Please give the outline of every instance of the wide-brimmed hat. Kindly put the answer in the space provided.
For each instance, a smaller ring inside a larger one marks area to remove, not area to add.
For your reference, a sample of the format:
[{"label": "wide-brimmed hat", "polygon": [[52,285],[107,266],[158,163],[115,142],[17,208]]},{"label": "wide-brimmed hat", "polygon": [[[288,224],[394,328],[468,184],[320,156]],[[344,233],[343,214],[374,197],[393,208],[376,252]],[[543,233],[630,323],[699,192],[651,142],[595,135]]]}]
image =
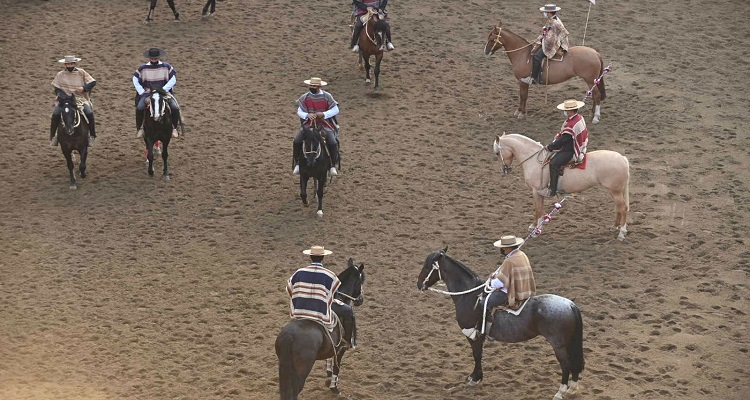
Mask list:
[{"label": "wide-brimmed hat", "polygon": [[557,109],[562,110],[571,110],[578,109],[582,108],[585,104],[584,102],[575,100],[573,99],[568,99],[570,100],[565,100],[564,102],[557,105]]},{"label": "wide-brimmed hat", "polygon": [[145,50],[143,54],[144,58],[162,58],[165,56],[165,52],[162,50],[158,48],[151,48],[147,50]]},{"label": "wide-brimmed hat", "polygon": [[303,251],[304,254],[314,256],[324,256],[332,254],[332,251],[324,249],[324,247],[322,246],[311,246],[311,248]]},{"label": "wide-brimmed hat", "polygon": [[502,236],[500,240],[494,242],[494,247],[513,247],[518,246],[524,243],[524,239],[511,235],[505,235],[507,236]]},{"label": "wide-brimmed hat", "polygon": [[545,12],[556,12],[562,9],[554,4],[547,4],[545,5],[539,9],[540,11]]},{"label": "wide-brimmed hat", "polygon": [[318,77],[311,77],[310,79],[306,80],[304,80],[304,83],[310,86],[326,86],[328,83],[320,78]]},{"label": "wide-brimmed hat", "polygon": [[73,55],[67,55],[62,59],[58,60],[59,63],[76,63],[82,60],[79,58]]}]

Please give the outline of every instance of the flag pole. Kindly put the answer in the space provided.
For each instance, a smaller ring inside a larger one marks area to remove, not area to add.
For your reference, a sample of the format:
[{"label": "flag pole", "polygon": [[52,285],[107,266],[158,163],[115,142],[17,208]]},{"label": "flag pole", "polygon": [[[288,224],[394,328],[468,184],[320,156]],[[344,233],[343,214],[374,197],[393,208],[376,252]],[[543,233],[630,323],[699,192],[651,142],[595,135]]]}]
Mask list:
[{"label": "flag pole", "polygon": [[588,23],[591,9],[593,2],[589,1],[589,7],[587,15],[585,27],[583,36],[582,45],[582,47],[585,43],[585,39],[587,28]]}]

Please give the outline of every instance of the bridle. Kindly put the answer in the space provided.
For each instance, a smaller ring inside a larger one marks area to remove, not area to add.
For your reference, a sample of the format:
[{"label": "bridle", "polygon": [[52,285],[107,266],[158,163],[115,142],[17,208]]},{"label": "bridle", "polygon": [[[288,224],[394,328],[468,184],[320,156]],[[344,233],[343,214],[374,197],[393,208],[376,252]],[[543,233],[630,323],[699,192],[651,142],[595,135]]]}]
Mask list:
[{"label": "bridle", "polygon": [[[61,111],[69,115],[70,111],[69,107],[73,109],[74,117],[72,127],[68,127],[65,122],[65,118],[61,118],[61,122],[65,130],[68,135],[72,135],[77,127],[79,127],[81,122],[81,117],[78,109],[75,103],[72,99],[63,100],[64,109]],[[70,128],[69,130],[66,128]]]},{"label": "bridle", "polygon": [[[502,145],[498,142],[496,146],[499,151],[497,153],[498,159],[502,162],[503,166],[502,171],[504,175],[508,175],[512,170],[512,161],[511,165],[507,165],[502,154],[503,153],[503,149]],[[534,153],[522,161],[518,164],[519,166],[538,154],[545,148],[543,148]]]},{"label": "bridle", "polygon": [[425,278],[422,283],[423,290],[430,290],[441,294],[448,295],[452,296],[461,295],[473,292],[481,288],[485,287],[486,283],[482,283],[482,284],[478,286],[464,291],[458,292],[450,292],[437,289],[427,285],[427,283],[434,272],[437,271],[438,275],[438,281],[442,281],[442,276],[440,270],[440,266],[439,262],[437,258],[445,255],[445,252],[442,250],[438,252],[438,257],[436,257],[433,263],[430,271]]},{"label": "bridle", "polygon": [[149,97],[150,101],[150,105],[149,110],[151,117],[156,121],[160,121],[164,115],[166,110],[166,102],[165,97],[160,95],[158,92],[154,91]]},{"label": "bridle", "polygon": [[363,296],[364,288],[364,282],[363,284],[364,279],[362,275],[362,272],[359,272],[360,292],[359,296],[355,298],[355,297],[349,295],[339,290],[337,291],[335,295],[339,295],[353,301],[355,305],[359,305],[356,303],[362,304],[363,300],[364,300]]},{"label": "bridle", "polygon": [[[303,147],[303,152],[306,157],[314,155],[313,161],[318,159],[321,155],[323,144],[323,140],[322,135],[314,121],[312,127],[308,128],[311,133],[319,136],[318,144],[317,149],[313,148],[309,141],[305,141],[307,142],[305,147]],[[309,145],[309,151],[308,147]]]},{"label": "bridle", "polygon": [[492,31],[497,30],[497,34],[493,45],[491,49],[491,53],[498,51],[502,53],[510,53],[518,51],[523,49],[532,45],[534,43],[529,43],[526,45],[516,49],[510,50],[493,50],[498,44],[500,47],[504,47],[504,45],[501,40],[500,38],[501,38],[502,27],[498,26],[493,29],[494,30]]}]

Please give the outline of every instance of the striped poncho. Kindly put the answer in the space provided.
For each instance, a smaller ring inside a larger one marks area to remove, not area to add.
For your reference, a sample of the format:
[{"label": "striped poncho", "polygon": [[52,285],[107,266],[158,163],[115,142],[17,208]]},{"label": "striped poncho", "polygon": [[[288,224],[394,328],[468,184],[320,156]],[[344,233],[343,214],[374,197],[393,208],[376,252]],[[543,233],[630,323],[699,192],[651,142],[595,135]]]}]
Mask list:
[{"label": "striped poncho", "polygon": [[333,324],[333,319],[331,310],[331,306],[335,294],[338,289],[340,282],[336,274],[325,268],[319,263],[314,263],[296,271],[289,280],[287,284],[287,291],[291,298],[290,307],[290,317],[297,318],[317,320],[327,325]]}]

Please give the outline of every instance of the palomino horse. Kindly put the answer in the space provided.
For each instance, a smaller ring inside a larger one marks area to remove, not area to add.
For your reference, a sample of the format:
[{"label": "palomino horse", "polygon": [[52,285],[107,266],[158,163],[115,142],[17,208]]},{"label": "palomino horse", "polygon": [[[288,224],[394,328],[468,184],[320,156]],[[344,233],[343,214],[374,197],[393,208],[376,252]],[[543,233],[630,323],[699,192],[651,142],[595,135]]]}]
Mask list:
[{"label": "palomino horse", "polygon": [[[566,393],[573,394],[578,388],[579,375],[584,368],[583,339],[583,325],[580,311],[572,301],[566,298],[551,294],[532,296],[516,316],[504,311],[496,311],[488,334],[491,338],[507,343],[524,342],[541,335],[551,344],[562,370],[561,386],[553,399],[561,400]],[[463,329],[475,327],[481,320],[483,311],[478,305],[478,296],[483,293],[485,282],[466,266],[446,255],[447,248],[428,254],[417,281],[418,289],[424,291],[440,280],[444,281],[455,305],[458,326]],[[475,340],[469,340],[475,363],[474,369],[468,378],[469,385],[475,385],[483,379],[482,362],[483,347],[485,336],[481,335]],[[572,382],[567,386],[571,374]]]},{"label": "palomino horse", "polygon": [[165,98],[166,94],[163,90],[152,90],[148,100],[148,106],[145,111],[143,127],[145,133],[144,138],[147,150],[148,172],[150,176],[154,175],[153,161],[154,157],[154,144],[161,141],[161,154],[163,162],[163,180],[170,180],[168,169],[168,148],[172,135],[172,122],[171,113],[167,105],[168,103]]},{"label": "palomino horse", "polygon": [[81,178],[86,178],[86,167],[88,139],[88,134],[89,130],[87,122],[82,111],[78,109],[75,95],[60,95],[57,100],[61,111],[61,123],[57,129],[57,136],[59,145],[64,156],[67,162],[70,178],[70,189],[77,189],[77,185],[74,171],[74,164],[72,156],[73,149],[80,154],[79,171]]},{"label": "palomino horse", "polygon": [[361,31],[358,39],[359,53],[359,63],[361,70],[363,61],[366,74],[366,82],[368,85],[371,81],[370,70],[370,57],[375,55],[375,61],[374,72],[375,80],[374,91],[380,90],[379,83],[380,66],[383,57],[387,33],[390,29],[387,21],[378,13],[370,14],[369,19]]},{"label": "palomino horse", "polygon": [[[585,169],[565,167],[564,175],[559,178],[558,190],[567,193],[578,193],[597,185],[602,186],[608,190],[610,195],[615,200],[616,214],[613,229],[619,229],[618,240],[624,240],[627,230],[627,214],[629,210],[629,162],[627,158],[616,152],[607,150],[597,150],[586,153]],[[528,187],[532,189],[535,212],[531,229],[541,222],[544,205],[544,198],[537,192],[548,185],[549,177],[549,167],[544,163],[546,152],[542,144],[522,135],[505,133],[501,136],[496,136],[493,146],[494,152],[503,164],[503,174],[507,175],[511,170],[512,164],[516,158],[523,170],[525,181]]]},{"label": "palomino horse", "polygon": [[[279,391],[281,400],[296,400],[303,388],[306,380],[316,360],[327,360],[327,375],[326,384],[332,392],[338,394],[339,390],[337,386],[340,362],[347,348],[347,344],[343,341],[339,324],[329,335],[325,327],[316,321],[301,319],[293,319],[284,327],[278,335],[275,344],[275,349],[279,362]],[[356,306],[363,303],[362,289],[365,279],[364,264],[356,266],[350,257],[347,269],[338,275],[341,284],[337,292],[336,297],[342,296],[347,304],[353,299]]]},{"label": "palomino horse", "polygon": [[[486,55],[491,55],[498,51],[506,53],[511,63],[515,78],[519,81],[520,95],[520,105],[513,115],[522,118],[526,113],[526,107],[529,85],[520,81],[521,79],[531,75],[532,67],[530,60],[532,56],[531,51],[532,43],[512,32],[503,28],[500,21],[490,32],[484,50]],[[604,66],[601,54],[592,48],[583,46],[575,46],[570,48],[561,61],[552,61],[548,63],[548,68],[543,68],[542,75],[543,84],[558,84],[576,76],[583,79],[590,89],[594,84],[595,80],[603,74]],[[597,124],[600,119],[600,106],[606,95],[603,76],[593,91],[592,123]],[[507,50],[498,50],[504,47]]]},{"label": "palomino horse", "polygon": [[317,125],[310,128],[303,127],[303,157],[299,160],[300,192],[300,198],[305,206],[309,205],[307,197],[307,187],[309,179],[313,177],[317,198],[317,213],[318,217],[323,217],[323,198],[328,172],[331,167],[331,158],[323,138],[324,134],[321,127]]}]

